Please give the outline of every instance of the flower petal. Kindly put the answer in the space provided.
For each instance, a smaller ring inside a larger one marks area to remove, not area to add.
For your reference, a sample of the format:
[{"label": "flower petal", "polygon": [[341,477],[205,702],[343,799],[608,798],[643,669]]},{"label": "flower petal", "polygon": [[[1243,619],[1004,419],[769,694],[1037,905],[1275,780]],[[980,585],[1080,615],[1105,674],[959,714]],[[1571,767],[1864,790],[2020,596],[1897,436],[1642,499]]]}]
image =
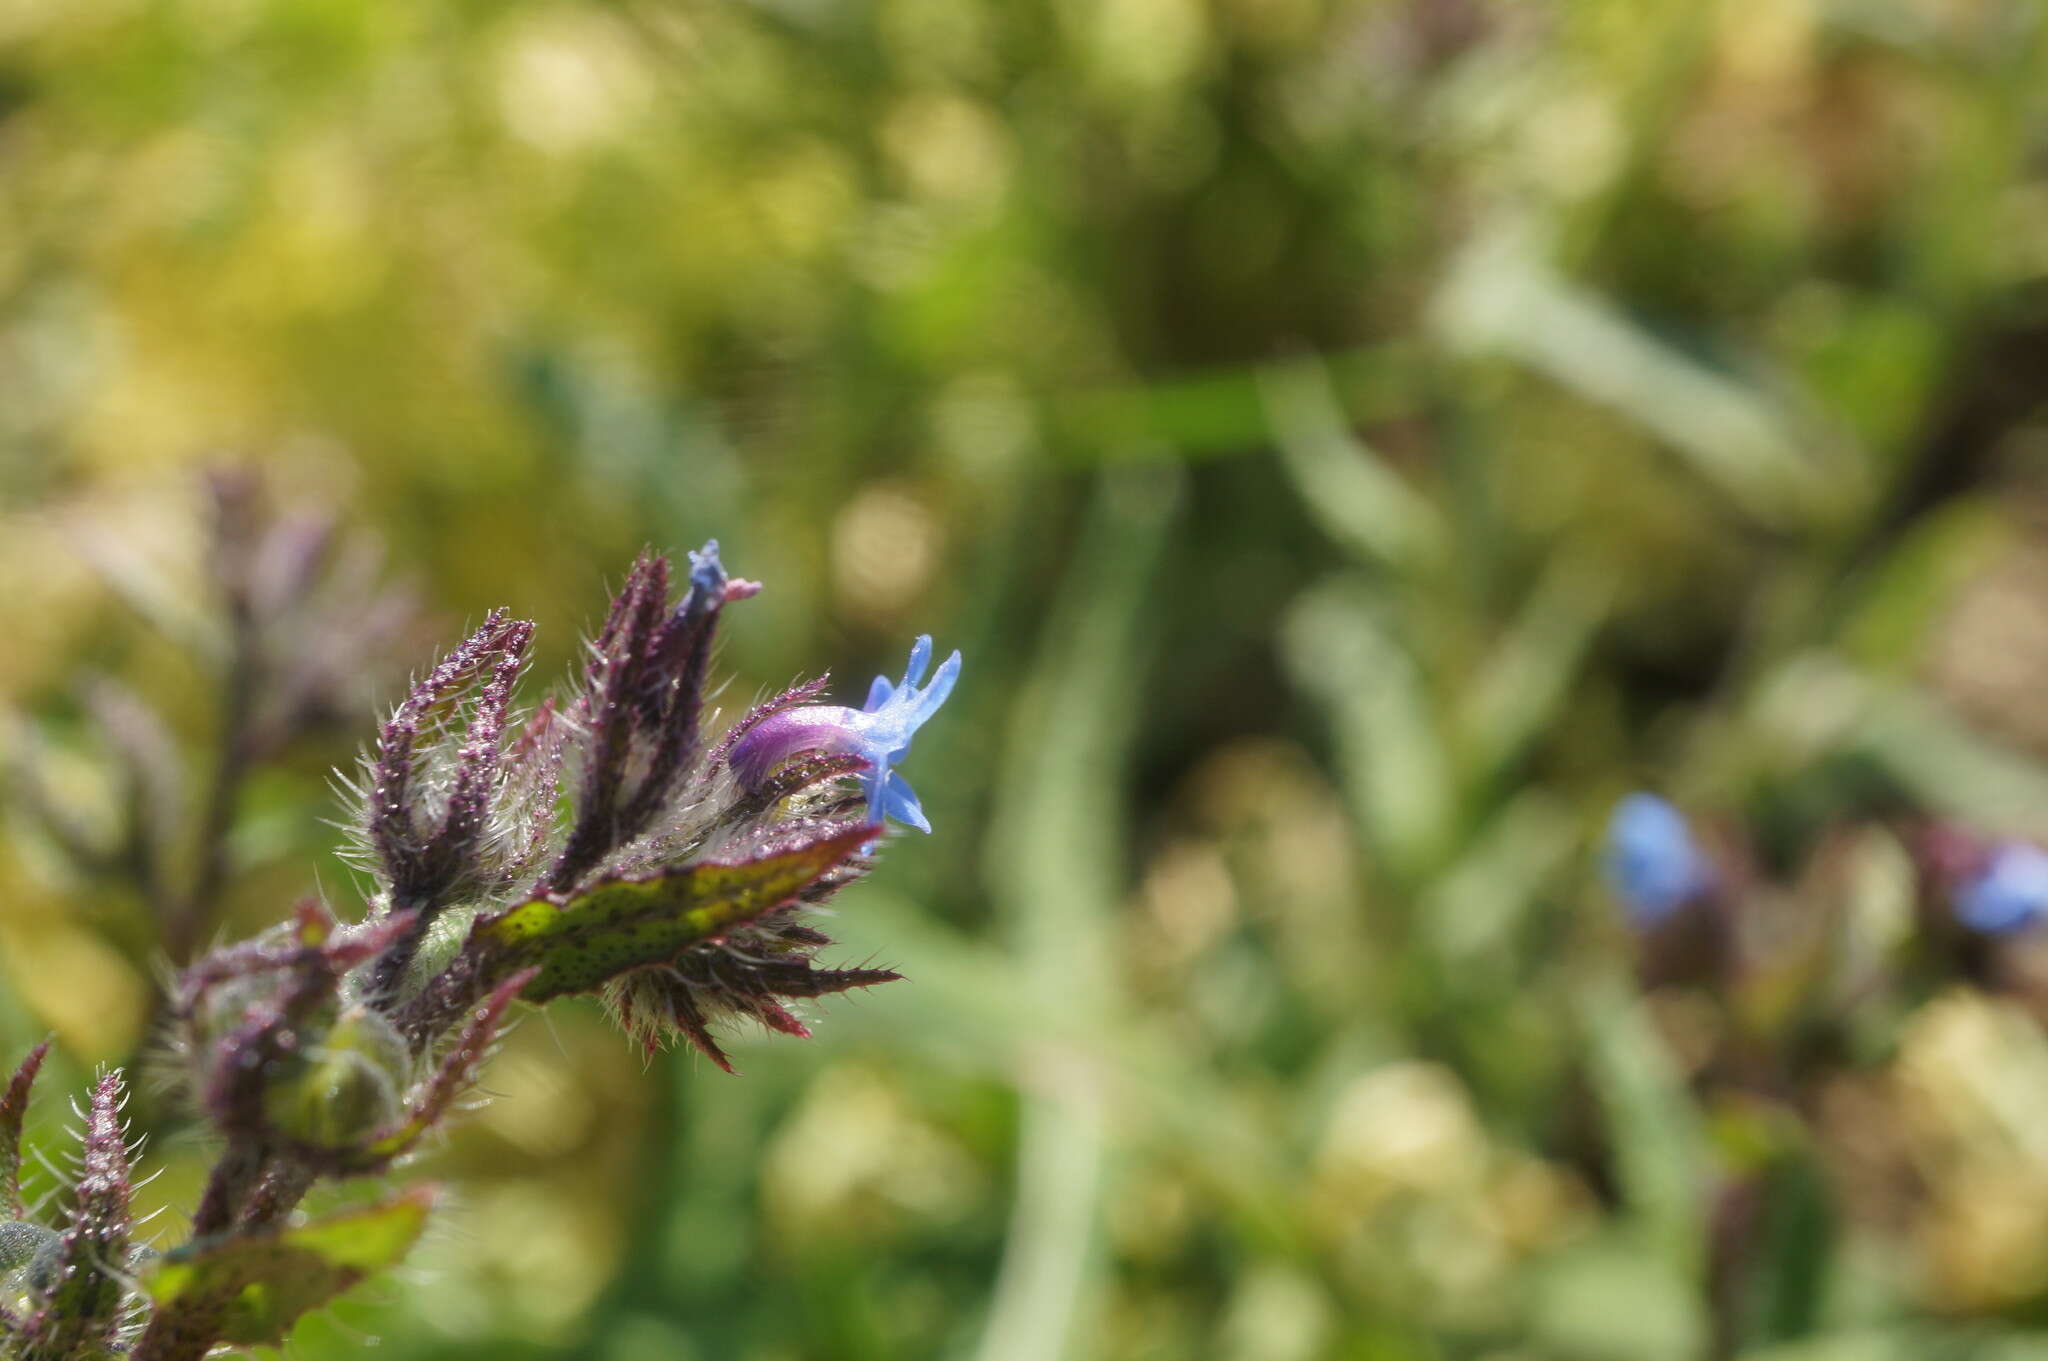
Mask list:
[{"label": "flower petal", "polygon": [[879,815],[885,815],[903,824],[929,834],[931,828],[916,795],[904,778],[892,772],[885,778]]},{"label": "flower petal", "polygon": [[923,676],[929,666],[933,648],[931,635],[920,635],[914,642],[902,684],[903,688],[913,688],[922,684]]},{"label": "flower petal", "polygon": [[940,667],[930,684],[916,697],[909,720],[910,731],[915,731],[941,707],[949,696],[958,678],[961,667],[961,654],[956,649]]}]

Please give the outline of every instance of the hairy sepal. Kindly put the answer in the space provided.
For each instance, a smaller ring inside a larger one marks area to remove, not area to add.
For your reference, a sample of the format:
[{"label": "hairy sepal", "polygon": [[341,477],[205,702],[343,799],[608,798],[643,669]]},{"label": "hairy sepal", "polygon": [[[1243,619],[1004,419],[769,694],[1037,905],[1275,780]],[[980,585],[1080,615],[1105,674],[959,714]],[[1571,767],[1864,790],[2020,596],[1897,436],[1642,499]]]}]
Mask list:
[{"label": "hairy sepal", "polygon": [[124,1095],[121,1073],[115,1069],[96,1082],[87,1113],[79,1176],[68,1226],[58,1247],[51,1289],[27,1324],[20,1354],[24,1361],[61,1361],[100,1354],[110,1347],[118,1332],[126,1290],[123,1268],[128,1260],[132,1228],[129,1158],[120,1116]]},{"label": "hairy sepal", "polygon": [[45,1040],[30,1052],[13,1075],[0,1099],[0,1206],[10,1219],[22,1219],[25,1213],[19,1175],[22,1158],[21,1141],[32,1087],[50,1048],[50,1040]]}]

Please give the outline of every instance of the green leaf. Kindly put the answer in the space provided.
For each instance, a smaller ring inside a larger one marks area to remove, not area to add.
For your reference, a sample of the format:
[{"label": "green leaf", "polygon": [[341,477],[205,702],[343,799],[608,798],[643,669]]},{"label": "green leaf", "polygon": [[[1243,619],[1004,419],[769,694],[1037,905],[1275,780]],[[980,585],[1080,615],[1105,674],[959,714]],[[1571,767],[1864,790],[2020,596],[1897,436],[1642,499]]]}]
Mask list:
[{"label": "green leaf", "polygon": [[1707,1151],[1704,1131],[1675,1059],[1666,1048],[1642,1002],[1621,977],[1605,976],[1587,980],[1578,996],[1590,1075],[1616,1150],[1620,1187],[1625,1204],[1653,1247],[1681,1279],[1697,1275],[1705,1233],[1701,1188],[1707,1185]]},{"label": "green leaf", "polygon": [[1408,885],[1421,884],[1440,863],[1450,839],[1456,811],[1455,778],[1430,680],[1409,649],[1384,619],[1391,611],[1371,580],[1345,575],[1310,589],[1290,610],[1281,630],[1282,652],[1295,681],[1328,708],[1335,733],[1340,773],[1357,811],[1366,842],[1386,870]]},{"label": "green leaf", "polygon": [[1760,1340],[1794,1342],[1818,1332],[1835,1265],[1838,1231],[1824,1174],[1809,1155],[1795,1152],[1769,1171],[1764,1194],[1764,1239],[1761,1249],[1755,1336]]},{"label": "green leaf", "polygon": [[1445,560],[1449,532],[1438,507],[1399,476],[1381,455],[1355,433],[1325,367],[1311,361],[1298,361],[1265,371],[1260,388],[1276,451],[1310,514],[1333,540],[1365,561],[1409,569],[1432,568]]},{"label": "green leaf", "polygon": [[2036,1333],[2014,1333],[2003,1337],[1977,1324],[1947,1327],[1920,1322],[1906,1322],[1891,1326],[1845,1330],[1795,1343],[1769,1346],[1742,1352],[1738,1361],[2048,1361],[2048,1340]]},{"label": "green leaf", "polygon": [[1646,1251],[1638,1233],[1610,1228],[1532,1264],[1526,1285],[1529,1295],[1525,1355],[1570,1358],[1574,1361],[1697,1361],[1704,1353],[1706,1322],[1694,1273],[1663,1255]]},{"label": "green leaf", "polygon": [[1591,401],[1613,410],[1661,440],[1758,521],[1778,528],[1830,521],[1868,492],[1866,468],[1828,432],[1807,429],[1766,386],[1741,374],[1708,366],[1637,324],[1616,305],[1562,277],[1544,256],[1543,244],[1526,231],[1509,229],[1478,238],[1451,270],[1437,302],[1435,322],[1441,335],[1455,348],[1508,355]]},{"label": "green leaf", "polygon": [[[1052,416],[1067,438],[1059,442],[1078,456],[1110,464],[1168,460],[1186,462],[1248,455],[1265,449],[1272,440],[1266,365],[1252,362],[1164,377],[1154,375],[1141,382],[1079,389],[1053,399]],[[1346,424],[1391,419],[1413,413],[1427,362],[1422,345],[1402,340],[1322,354],[1315,362],[1327,372],[1330,391]]]},{"label": "green leaf", "polygon": [[175,1334],[181,1317],[210,1328],[215,1339],[241,1346],[280,1343],[300,1316],[322,1306],[369,1275],[398,1263],[420,1237],[430,1208],[431,1192],[417,1188],[374,1206],[267,1233],[199,1240],[167,1255],[145,1274],[143,1285],[156,1307],[151,1332]]},{"label": "green leaf", "polygon": [[[1013,987],[1037,999],[1041,1012],[1092,1021],[1097,1031],[1111,1031],[1132,1006],[1122,998],[1115,960],[1127,870],[1123,863],[1130,769],[1160,564],[1183,499],[1180,478],[1132,469],[1101,478],[1081,546],[1067,569],[1028,683],[1016,701],[988,847],[995,902],[1015,930],[1020,973]],[[1076,1355],[1091,1297],[1109,1155],[1104,1105],[1093,1096],[1027,1094],[1020,1120],[1017,1203],[1027,1209],[1012,1220],[997,1285],[976,1356],[979,1361],[1058,1361]]]},{"label": "green leaf", "polygon": [[1508,769],[1541,734],[1556,722],[1580,675],[1583,660],[1610,606],[1614,584],[1586,565],[1566,557],[1554,563],[1541,578],[1463,699],[1459,719],[1469,744],[1474,777],[1495,779]]},{"label": "green leaf", "polygon": [[794,849],[735,864],[699,863],[645,878],[610,880],[564,901],[537,898],[478,924],[474,935],[493,956],[491,976],[495,979],[519,968],[538,970],[520,994],[525,1001],[540,1003],[561,995],[590,991],[629,969],[674,959],[677,954],[789,901],[876,837],[875,827],[863,825]]}]

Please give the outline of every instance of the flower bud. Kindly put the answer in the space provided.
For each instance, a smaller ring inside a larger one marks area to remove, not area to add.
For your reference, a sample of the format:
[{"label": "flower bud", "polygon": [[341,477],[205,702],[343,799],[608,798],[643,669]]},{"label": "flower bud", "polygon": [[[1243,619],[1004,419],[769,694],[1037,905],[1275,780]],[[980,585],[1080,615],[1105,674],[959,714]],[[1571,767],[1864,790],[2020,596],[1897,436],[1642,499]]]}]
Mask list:
[{"label": "flower bud", "polygon": [[392,1126],[402,1118],[411,1060],[404,1039],[387,1019],[363,1006],[353,1006],[342,1012],[323,1033],[313,1034],[288,1071],[278,1074],[264,1092],[264,1114],[271,1127],[295,1141],[324,1150],[348,1150]]}]

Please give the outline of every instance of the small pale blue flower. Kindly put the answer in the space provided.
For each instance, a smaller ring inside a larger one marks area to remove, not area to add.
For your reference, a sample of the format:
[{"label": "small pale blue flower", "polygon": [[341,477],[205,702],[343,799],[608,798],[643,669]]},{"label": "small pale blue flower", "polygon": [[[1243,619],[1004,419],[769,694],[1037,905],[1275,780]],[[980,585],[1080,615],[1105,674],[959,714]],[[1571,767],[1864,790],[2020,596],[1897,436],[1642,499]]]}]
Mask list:
[{"label": "small pale blue flower", "polygon": [[931,665],[932,639],[927,635],[916,639],[901,683],[877,676],[862,710],[826,705],[806,705],[774,714],[751,729],[734,745],[728,762],[743,786],[754,787],[778,766],[800,752],[815,751],[859,755],[869,767],[860,777],[869,801],[869,817],[878,822],[886,817],[928,833],[931,829],[914,792],[894,767],[908,753],[914,733],[943,705],[957,680],[962,660],[956,649],[925,684],[924,678]]},{"label": "small pale blue flower", "polygon": [[720,558],[718,541],[713,539],[706,542],[702,549],[689,552],[691,595],[685,602],[686,607],[693,600],[709,601],[715,597],[722,602],[726,586],[727,577]]},{"label": "small pale blue flower", "polygon": [[1955,910],[1960,921],[1971,929],[1990,934],[2006,934],[2036,925],[2048,916],[2048,851],[2024,841],[2004,841],[1992,847],[1980,870],[1960,883],[1955,892]]},{"label": "small pale blue flower", "polygon": [[1608,882],[1638,927],[1653,927],[1713,887],[1713,868],[1698,847],[1682,814],[1670,802],[1651,794],[1639,792],[1625,797],[1615,808],[1608,826],[1604,864]]}]

